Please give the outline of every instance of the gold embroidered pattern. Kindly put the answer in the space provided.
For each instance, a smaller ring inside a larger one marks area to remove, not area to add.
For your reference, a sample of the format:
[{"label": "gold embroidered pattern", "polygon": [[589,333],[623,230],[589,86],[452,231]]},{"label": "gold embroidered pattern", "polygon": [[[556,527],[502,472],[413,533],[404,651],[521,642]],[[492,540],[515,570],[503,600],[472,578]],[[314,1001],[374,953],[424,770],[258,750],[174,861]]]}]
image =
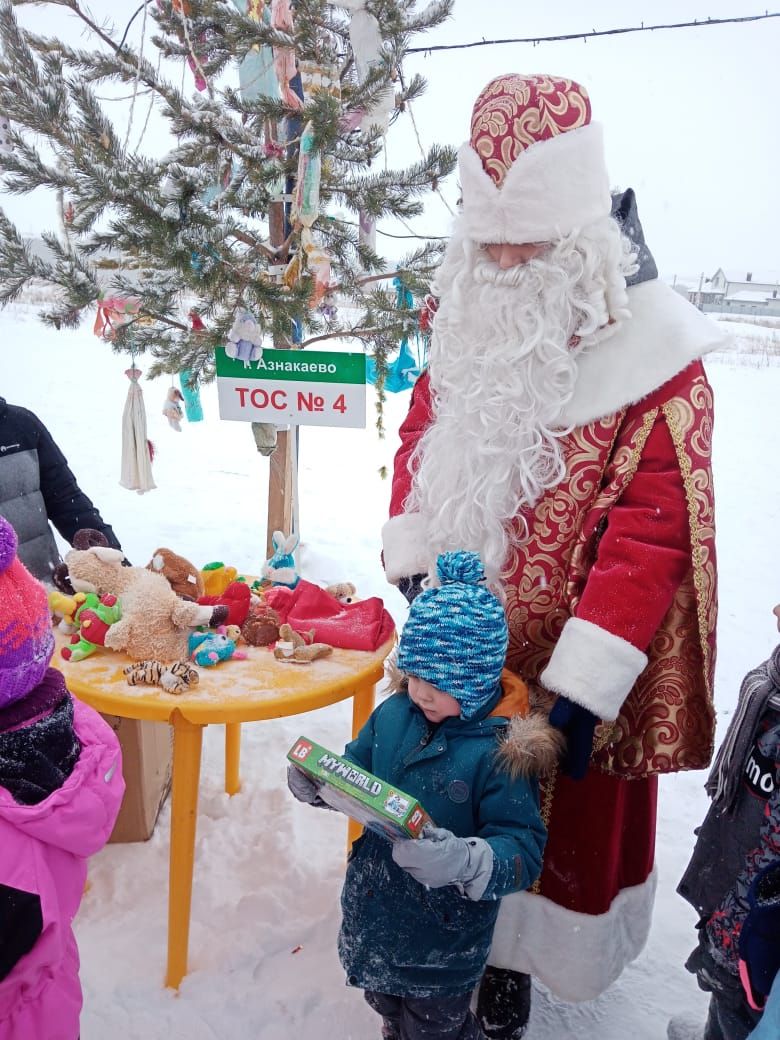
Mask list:
[{"label": "gold embroidered pattern", "polygon": [[647,652],[648,664],[624,703],[616,722],[597,728],[593,760],[606,772],[628,777],[706,766],[711,754],[714,726],[712,687],[716,598],[712,481],[710,471],[712,397],[705,378],[696,380],[688,398],[675,398],[644,414],[639,407],[576,430],[563,441],[567,470],[564,480],[527,513],[528,540],[513,550],[506,590],[510,640],[507,665],[529,681],[536,681],[548,661],[565,622],[576,613],[610,511],[634,475],[653,425],[663,417],[671,431],[688,501],[693,563]]}]

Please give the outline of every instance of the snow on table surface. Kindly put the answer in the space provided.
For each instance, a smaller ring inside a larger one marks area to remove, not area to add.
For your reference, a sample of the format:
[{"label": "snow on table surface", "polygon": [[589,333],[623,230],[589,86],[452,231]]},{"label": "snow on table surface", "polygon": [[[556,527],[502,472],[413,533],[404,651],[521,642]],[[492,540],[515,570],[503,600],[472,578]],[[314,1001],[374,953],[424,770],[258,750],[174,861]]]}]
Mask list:
[{"label": "snow on table surface", "polygon": [[154,686],[128,684],[123,668],[134,663],[126,654],[103,649],[78,662],[64,661],[58,651],[68,643],[68,637],[55,629],[56,650],[54,663],[63,673],[70,690],[101,711],[137,718],[167,720],[176,708],[189,720],[206,722],[245,721],[294,713],[305,702],[320,707],[352,695],[357,687],[381,677],[383,660],[392,647],[392,639],[377,651],[371,652],[334,648],[331,654],[306,664],[285,663],[276,659],[271,648],[240,645],[240,651],[247,654],[246,659],[231,658],[212,667],[198,667],[199,681],[183,694],[170,693]]}]

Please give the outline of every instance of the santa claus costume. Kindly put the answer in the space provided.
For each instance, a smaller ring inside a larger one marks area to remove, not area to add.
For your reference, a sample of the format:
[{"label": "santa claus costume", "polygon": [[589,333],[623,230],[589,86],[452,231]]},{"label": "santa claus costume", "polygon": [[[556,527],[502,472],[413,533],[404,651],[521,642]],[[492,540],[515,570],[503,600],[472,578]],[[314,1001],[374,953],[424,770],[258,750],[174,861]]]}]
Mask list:
[{"label": "santa claus costume", "polygon": [[[613,216],[600,127],[591,121],[590,100],[581,85],[558,77],[505,75],[488,83],[473,108],[470,139],[459,152],[462,207],[434,287],[441,302],[434,318],[429,367],[416,383],[396,458],[389,520],[383,531],[385,570],[394,584],[428,572],[437,553],[453,548],[480,551],[492,582],[503,586],[510,630],[509,667],[557,695],[559,703],[593,723],[585,731],[592,754],[583,780],[559,770],[543,784],[542,809],[549,831],[543,874],[535,889],[503,900],[490,964],[534,976],[565,1001],[589,1000],[603,991],[644,948],[653,905],[657,773],[705,767],[711,755],[716,582],[711,468],[712,395],[700,358],[723,343],[720,329],[659,280],[648,252],[631,248],[630,239],[642,239],[630,192],[621,198],[620,224]],[[537,258],[506,269],[491,258],[500,243],[545,244]],[[498,1030],[489,1036],[520,1036]]]}]

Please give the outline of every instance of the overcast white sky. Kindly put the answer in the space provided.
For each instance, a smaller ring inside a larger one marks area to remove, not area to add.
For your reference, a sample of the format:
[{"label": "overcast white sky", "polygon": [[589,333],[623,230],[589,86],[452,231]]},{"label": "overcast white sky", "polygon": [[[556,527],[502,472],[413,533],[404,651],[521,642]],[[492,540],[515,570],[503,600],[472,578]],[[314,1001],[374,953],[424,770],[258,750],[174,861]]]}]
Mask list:
[{"label": "overcast white sky", "polygon": [[[410,56],[406,70],[421,72],[429,80],[429,90],[413,109],[424,144],[435,140],[458,145],[467,137],[471,105],[487,80],[502,72],[552,73],[580,80],[589,89],[595,118],[604,124],[609,168],[613,185],[635,188],[647,237],[663,274],[693,280],[719,266],[755,272],[780,271],[780,215],[777,56],[780,51],[780,19],[751,24],[643,33],[566,43],[497,46]],[[761,13],[765,8],[748,0],[566,0],[531,4],[520,0],[457,0],[453,19],[424,40],[432,44],[518,36],[549,35],[638,24],[652,24]],[[81,30],[73,17],[44,4],[25,11],[22,17],[39,31],[58,33],[75,42]],[[53,209],[39,200],[5,200],[9,210],[26,232],[42,231],[42,219],[50,226]],[[413,160],[419,152],[407,117],[402,117],[391,131],[387,152],[390,164]],[[414,226],[432,234],[446,234],[451,219],[440,200],[434,197]],[[95,0],[90,6],[95,15],[110,16],[121,30],[139,0]],[[165,139],[152,128],[143,150],[165,149]],[[140,101],[133,140],[146,114],[146,102]],[[458,193],[454,178],[446,193],[452,202]],[[141,16],[134,23],[132,39],[140,38]],[[112,106],[123,121],[127,102]]]}]

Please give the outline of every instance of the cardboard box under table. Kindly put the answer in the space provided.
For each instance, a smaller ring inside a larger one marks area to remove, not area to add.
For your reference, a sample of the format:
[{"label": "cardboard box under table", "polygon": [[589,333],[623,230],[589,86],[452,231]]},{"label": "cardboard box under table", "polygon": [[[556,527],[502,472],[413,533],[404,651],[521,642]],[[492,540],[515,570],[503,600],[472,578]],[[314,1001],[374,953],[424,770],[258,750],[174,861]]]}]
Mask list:
[{"label": "cardboard box under table", "polygon": [[[57,648],[53,663],[61,670],[72,693],[102,713],[127,719],[170,724],[173,729],[172,796],[168,915],[168,949],[166,985],[176,988],[187,971],[187,959],[203,730],[210,724],[225,724],[225,790],[231,796],[240,790],[239,768],[241,723],[295,715],[353,697],[352,736],[364,725],[374,705],[375,685],[383,676],[383,661],[393,646],[394,632],[383,646],[372,652],[335,649],[331,655],[304,667],[278,662],[266,647],[247,647],[247,660],[231,660],[212,668],[200,669],[200,683],[178,696],[155,687],[129,686],[122,670],[130,662],[126,655],[104,649],[77,663],[64,661],[58,653],[69,637],[55,630]],[[360,825],[350,820],[348,830],[350,841],[359,834]],[[279,749],[279,760],[283,764],[286,747]]]},{"label": "cardboard box under table", "polygon": [[121,746],[125,792],[118,817],[109,840],[114,843],[125,843],[145,841],[151,837],[159,814],[170,790],[172,767],[172,736],[170,727],[164,724],[122,717],[118,715],[102,714],[104,719],[116,733]]}]

